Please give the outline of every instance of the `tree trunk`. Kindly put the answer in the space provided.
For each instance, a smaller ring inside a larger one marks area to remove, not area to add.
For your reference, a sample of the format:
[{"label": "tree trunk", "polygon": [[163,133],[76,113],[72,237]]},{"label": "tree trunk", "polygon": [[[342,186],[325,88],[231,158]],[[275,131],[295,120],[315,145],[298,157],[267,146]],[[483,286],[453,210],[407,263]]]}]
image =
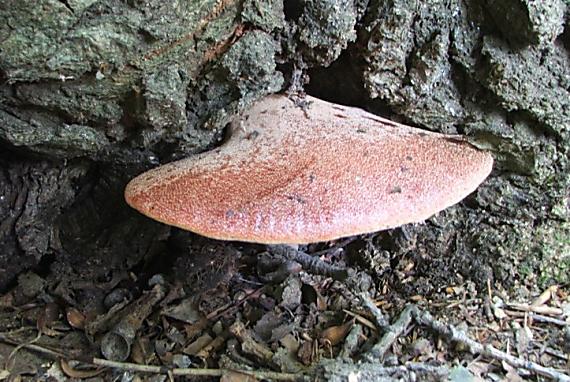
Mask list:
[{"label": "tree trunk", "polygon": [[570,24],[565,0],[328,0],[284,1],[279,0],[95,1],[4,1],[0,5],[0,265],[0,288],[5,289],[22,271],[33,269],[71,280],[105,280],[165,253],[164,244],[172,229],[138,215],[124,204],[122,192],[127,180],[146,169],[214,147],[222,138],[227,119],[264,95],[304,85],[306,92],[331,101],[357,106],[425,129],[469,136],[473,143],[493,153],[497,161],[492,175],[471,197],[426,222],[374,236],[374,243],[394,253],[394,259],[413,258],[418,277],[399,286],[415,295],[468,278],[483,287],[491,279],[509,289],[523,278],[527,288],[570,282]]}]

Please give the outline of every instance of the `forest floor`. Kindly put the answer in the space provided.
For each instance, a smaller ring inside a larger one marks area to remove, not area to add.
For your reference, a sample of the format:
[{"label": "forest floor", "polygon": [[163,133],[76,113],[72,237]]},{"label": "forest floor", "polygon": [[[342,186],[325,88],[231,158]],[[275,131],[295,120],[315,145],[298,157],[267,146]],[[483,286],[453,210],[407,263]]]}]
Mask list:
[{"label": "forest floor", "polygon": [[[194,376],[199,380],[246,381],[265,380],[434,380],[471,381],[570,380],[570,286],[556,284],[540,291],[521,278],[517,287],[509,290],[489,279],[483,287],[459,275],[454,285],[442,285],[443,274],[453,271],[454,258],[440,258],[428,268],[419,266],[413,258],[395,258],[381,248],[381,235],[369,235],[295,249],[213,241],[180,232],[174,245],[172,239],[161,257],[144,260],[129,272],[120,272],[106,280],[78,281],[48,269],[20,274],[14,286],[0,298],[0,340],[1,378],[14,380],[165,381]],[[420,282],[424,288],[406,286]]]}]

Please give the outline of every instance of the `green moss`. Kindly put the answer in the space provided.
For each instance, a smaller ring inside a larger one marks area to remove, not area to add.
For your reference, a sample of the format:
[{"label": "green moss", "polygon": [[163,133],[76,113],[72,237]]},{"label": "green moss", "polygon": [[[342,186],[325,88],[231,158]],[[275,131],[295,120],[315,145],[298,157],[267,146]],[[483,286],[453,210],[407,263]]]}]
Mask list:
[{"label": "green moss", "polygon": [[146,117],[149,124],[161,128],[168,128],[181,130],[185,128],[187,124],[186,113],[186,95],[189,79],[184,70],[177,65],[172,65],[161,68],[155,72],[147,74],[144,79],[145,83]]},{"label": "green moss", "polygon": [[42,153],[49,153],[56,156],[69,157],[88,156],[93,155],[102,150],[109,145],[109,140],[102,132],[89,126],[63,123],[56,118],[49,118],[39,113],[27,113],[21,116],[15,116],[0,110],[0,124],[9,125],[11,129],[0,129],[0,139],[11,142],[13,145],[26,147],[32,151]]},{"label": "green moss", "polygon": [[553,284],[566,284],[570,282],[570,223],[552,224],[547,223],[535,230],[535,248],[537,257],[524,260],[533,265],[533,269],[537,275],[538,286],[541,290]]},{"label": "green moss", "polygon": [[300,21],[300,31],[299,40],[308,48],[304,50],[304,57],[321,65],[327,66],[339,56],[342,49],[346,48],[348,42],[356,40],[356,35],[355,26],[357,18],[357,14],[354,2],[351,0],[308,0],[304,2],[305,8]]},{"label": "green moss", "polygon": [[279,49],[278,45],[267,33],[259,31],[252,31],[247,33],[234,44],[219,61],[215,67],[200,83],[201,88],[206,92],[211,103],[217,103],[218,107],[211,107],[212,112],[205,124],[208,129],[222,129],[231,117],[248,106],[254,101],[265,95],[279,91],[283,85],[284,80],[282,74],[276,70],[275,57]]},{"label": "green moss", "polygon": [[243,2],[242,20],[252,24],[262,29],[267,32],[270,32],[276,29],[282,29],[285,22],[284,15],[283,0],[247,0]]}]

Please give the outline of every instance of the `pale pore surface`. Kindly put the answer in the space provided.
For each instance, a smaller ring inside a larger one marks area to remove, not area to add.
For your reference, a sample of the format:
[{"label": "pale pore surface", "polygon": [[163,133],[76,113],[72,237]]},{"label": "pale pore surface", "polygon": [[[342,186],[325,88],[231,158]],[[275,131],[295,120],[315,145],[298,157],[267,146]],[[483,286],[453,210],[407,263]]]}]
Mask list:
[{"label": "pale pore surface", "polygon": [[125,194],[129,204],[149,217],[211,238],[266,243],[309,243],[396,227],[406,223],[422,221],[439,211],[458,202],[474,190],[491,171],[493,159],[490,155],[475,148],[458,137],[426,132],[389,121],[359,109],[332,104],[312,97],[306,98],[313,103],[304,110],[283,95],[274,95],[262,99],[232,124],[233,135],[225,144],[214,150],[156,168],[136,178],[128,185]]}]

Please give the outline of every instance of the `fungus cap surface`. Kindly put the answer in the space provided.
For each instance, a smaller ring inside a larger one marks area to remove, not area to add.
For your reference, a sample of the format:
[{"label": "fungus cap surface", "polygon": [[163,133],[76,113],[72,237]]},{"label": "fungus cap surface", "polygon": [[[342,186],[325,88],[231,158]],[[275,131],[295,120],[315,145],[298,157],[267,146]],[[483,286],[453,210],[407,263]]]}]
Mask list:
[{"label": "fungus cap surface", "polygon": [[128,204],[153,219],[212,238],[262,243],[306,243],[331,240],[341,237],[377,231],[425,220],[437,212],[456,203],[475,190],[491,171],[493,162],[491,155],[475,148],[459,136],[449,136],[416,129],[384,119],[359,109],[333,104],[309,96],[310,105],[304,109],[283,95],[272,95],[259,101],[231,123],[232,135],[223,145],[213,150],[153,169],[133,179],[126,188],[125,195]]}]

